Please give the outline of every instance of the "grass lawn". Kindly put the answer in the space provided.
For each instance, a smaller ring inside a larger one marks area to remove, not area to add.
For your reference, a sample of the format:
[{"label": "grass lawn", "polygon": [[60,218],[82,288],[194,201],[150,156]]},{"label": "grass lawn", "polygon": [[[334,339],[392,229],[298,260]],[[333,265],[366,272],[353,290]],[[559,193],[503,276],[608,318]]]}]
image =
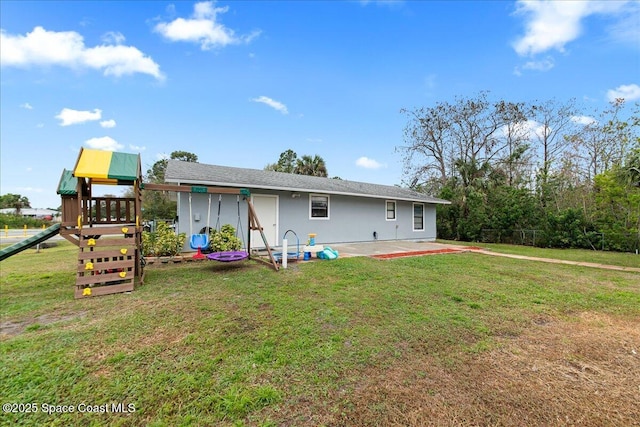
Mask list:
[{"label": "grass lawn", "polygon": [[[36,404],[37,413],[3,413],[0,419],[2,425],[242,426],[533,425],[631,426],[640,419],[640,274],[524,261],[469,253],[382,260],[350,258],[299,264],[277,272],[251,260],[234,266],[214,262],[156,265],[147,268],[145,284],[132,293],[77,300],[72,299],[77,248],[66,243],[38,254],[29,249],[0,263],[2,322],[0,380],[1,403]],[[74,413],[45,414],[42,409],[70,409],[45,405],[73,405]]]},{"label": "grass lawn", "polygon": [[450,241],[446,240],[439,240],[437,242],[465,246],[478,246],[499,253],[520,255],[534,257],[558,259],[563,260],[614,265],[619,266],[640,268],[640,256],[633,253],[627,253],[578,249],[562,249],[540,248],[528,246],[504,244]]}]

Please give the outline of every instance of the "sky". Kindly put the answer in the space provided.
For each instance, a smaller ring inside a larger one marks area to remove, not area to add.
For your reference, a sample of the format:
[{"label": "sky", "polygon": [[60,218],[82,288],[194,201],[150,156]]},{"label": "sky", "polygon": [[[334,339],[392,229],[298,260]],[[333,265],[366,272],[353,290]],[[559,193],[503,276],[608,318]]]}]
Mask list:
[{"label": "sky", "polygon": [[[489,91],[491,98],[516,102],[578,99],[589,108],[602,111],[612,99],[623,97],[628,103],[640,101],[640,1],[218,1],[214,2],[164,1],[0,1],[0,194],[13,193],[28,197],[33,208],[55,208],[61,205],[56,189],[63,168],[73,169],[81,147],[141,154],[143,172],[175,150],[195,153],[201,163],[260,169],[277,161],[281,152],[291,148],[299,155],[319,155],[325,160],[330,177],[389,185],[403,184],[403,161],[396,148],[405,144],[403,130],[409,120],[400,110],[428,107]],[[120,188],[105,190],[119,195]]]}]

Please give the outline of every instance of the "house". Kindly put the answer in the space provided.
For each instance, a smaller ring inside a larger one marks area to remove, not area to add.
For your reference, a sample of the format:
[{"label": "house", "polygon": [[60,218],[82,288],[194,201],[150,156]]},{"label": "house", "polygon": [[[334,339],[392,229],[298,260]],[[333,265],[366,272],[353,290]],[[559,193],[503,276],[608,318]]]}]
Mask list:
[{"label": "house", "polygon": [[[416,240],[433,241],[436,237],[436,205],[451,203],[406,188],[261,170],[211,165],[169,159],[165,174],[165,183],[172,184],[225,187],[248,190],[258,218],[270,245],[279,246],[286,231],[292,229],[303,243],[307,242],[308,234],[315,233],[317,242],[322,244],[382,240]],[[178,193],[178,232],[197,235],[207,227],[216,228],[220,225],[230,224],[247,234],[247,207],[240,196],[226,194],[220,195],[201,193]],[[251,247],[265,246],[255,230],[251,236]]]}]

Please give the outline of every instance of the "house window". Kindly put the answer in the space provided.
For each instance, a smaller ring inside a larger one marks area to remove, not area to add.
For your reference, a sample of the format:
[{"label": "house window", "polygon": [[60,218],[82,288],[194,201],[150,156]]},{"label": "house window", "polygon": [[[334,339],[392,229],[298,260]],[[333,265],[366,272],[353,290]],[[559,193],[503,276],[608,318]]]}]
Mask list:
[{"label": "house window", "polygon": [[424,204],[413,203],[413,231],[424,231]]},{"label": "house window", "polygon": [[394,201],[386,201],[386,220],[391,221],[395,221],[396,219],[396,202]]},{"label": "house window", "polygon": [[310,195],[310,219],[329,219],[329,196],[323,195]]}]

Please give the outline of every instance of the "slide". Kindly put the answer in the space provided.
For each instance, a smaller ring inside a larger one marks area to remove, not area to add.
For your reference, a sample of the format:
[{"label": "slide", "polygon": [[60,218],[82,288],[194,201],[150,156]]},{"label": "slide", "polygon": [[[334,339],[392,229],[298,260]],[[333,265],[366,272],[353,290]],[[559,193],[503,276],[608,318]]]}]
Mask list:
[{"label": "slide", "polygon": [[46,229],[35,235],[10,246],[0,250],[0,261],[38,244],[58,234],[60,230],[60,224],[58,223]]}]

